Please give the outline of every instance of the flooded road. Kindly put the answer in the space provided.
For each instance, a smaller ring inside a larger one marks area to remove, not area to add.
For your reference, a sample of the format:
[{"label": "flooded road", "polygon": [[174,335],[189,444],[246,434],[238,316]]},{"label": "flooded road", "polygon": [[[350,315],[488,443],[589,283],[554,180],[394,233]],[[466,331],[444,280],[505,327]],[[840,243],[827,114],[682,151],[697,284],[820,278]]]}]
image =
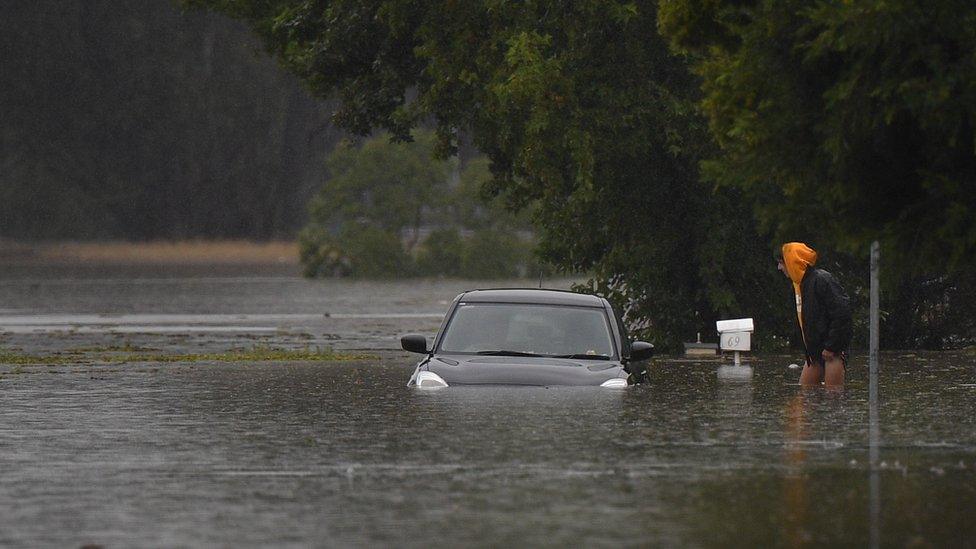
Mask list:
[{"label": "flooded road", "polygon": [[714,373],[719,363],[664,357],[653,360],[647,385],[622,391],[581,388],[454,388],[426,393],[404,387],[415,359],[395,349],[398,334],[414,331],[432,335],[448,302],[463,288],[506,283],[306,281],[277,273],[33,271],[0,272],[0,349],[43,355],[83,347],[130,345],[181,353],[260,345],[367,350],[375,359],[341,362],[0,364],[0,545],[106,546],[400,546],[507,545],[796,546],[816,544],[868,545],[871,527],[879,529],[881,545],[972,546],[976,535],[976,356],[972,353],[885,354],[881,361],[880,524],[871,524],[869,495],[867,369],[864,355],[853,357],[844,392],[798,388],[790,356],[753,358],[755,374],[750,382],[721,382]]},{"label": "flooded road", "polygon": [[[339,349],[398,349],[397,335],[407,329],[435,332],[449,303],[459,292],[479,284],[495,284],[499,282],[445,281],[416,281],[409,283],[349,281],[344,280],[312,281],[277,271],[132,267],[127,269],[33,268],[0,268],[0,337],[5,334],[7,343],[28,352],[98,346],[113,340],[135,342],[141,345],[175,351],[180,349],[213,350],[262,342],[286,347],[327,346]],[[569,283],[563,280],[555,284],[566,288]]]}]

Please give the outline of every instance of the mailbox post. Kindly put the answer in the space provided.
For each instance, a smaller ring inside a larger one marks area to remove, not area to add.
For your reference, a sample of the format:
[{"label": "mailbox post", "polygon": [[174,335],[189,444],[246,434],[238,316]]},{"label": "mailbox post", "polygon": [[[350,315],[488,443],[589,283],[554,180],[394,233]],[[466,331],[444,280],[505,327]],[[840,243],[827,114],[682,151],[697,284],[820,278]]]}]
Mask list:
[{"label": "mailbox post", "polygon": [[741,319],[722,320],[716,322],[716,328],[719,334],[720,346],[720,350],[725,351],[734,351],[734,364],[737,368],[741,365],[740,356],[740,351],[749,351],[751,348],[751,334],[754,330],[753,318],[743,318]]}]

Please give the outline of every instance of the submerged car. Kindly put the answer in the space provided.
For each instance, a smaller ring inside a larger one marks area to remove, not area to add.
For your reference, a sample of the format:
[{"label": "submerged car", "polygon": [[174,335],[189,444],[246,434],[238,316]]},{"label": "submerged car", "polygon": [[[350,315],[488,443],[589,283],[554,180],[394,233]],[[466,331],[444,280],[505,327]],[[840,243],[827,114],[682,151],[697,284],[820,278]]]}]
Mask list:
[{"label": "submerged car", "polygon": [[653,356],[653,346],[645,341],[630,342],[621,318],[606,299],[596,296],[557,290],[525,289],[468,290],[455,298],[431,347],[423,335],[412,334],[401,337],[403,350],[427,355],[419,362],[407,386],[427,388],[467,385],[584,386],[623,387],[640,382],[646,375],[645,368],[637,363]]}]

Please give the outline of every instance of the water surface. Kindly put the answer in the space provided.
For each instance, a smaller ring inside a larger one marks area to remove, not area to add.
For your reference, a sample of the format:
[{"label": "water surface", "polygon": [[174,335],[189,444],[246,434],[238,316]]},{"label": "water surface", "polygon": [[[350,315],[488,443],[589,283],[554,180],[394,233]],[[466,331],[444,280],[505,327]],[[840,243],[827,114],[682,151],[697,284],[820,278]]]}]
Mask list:
[{"label": "water surface", "polygon": [[[863,357],[854,356],[843,392],[799,389],[788,356],[753,359],[755,374],[749,382],[721,382],[714,373],[719,363],[655,358],[647,385],[624,391],[583,388],[454,388],[424,392],[405,388],[414,358],[394,350],[399,332],[432,333],[447,302],[468,283],[453,281],[365,283],[308,281],[280,276],[180,276],[130,279],[104,272],[89,276],[9,275],[0,285],[0,345],[43,353],[82,344],[134,342],[180,353],[261,342],[287,346],[308,342],[371,349],[376,359],[343,363],[260,363],[0,365],[0,544],[74,546],[92,542],[108,546],[332,546],[575,545],[730,546],[867,545],[872,525],[879,528],[882,545],[972,546],[976,505],[976,357],[972,354],[884,354],[881,379],[880,524],[870,524],[867,370]],[[192,333],[119,332],[127,326],[161,327],[200,326]],[[271,326],[271,333],[246,331]],[[207,331],[224,327],[243,332]]]}]

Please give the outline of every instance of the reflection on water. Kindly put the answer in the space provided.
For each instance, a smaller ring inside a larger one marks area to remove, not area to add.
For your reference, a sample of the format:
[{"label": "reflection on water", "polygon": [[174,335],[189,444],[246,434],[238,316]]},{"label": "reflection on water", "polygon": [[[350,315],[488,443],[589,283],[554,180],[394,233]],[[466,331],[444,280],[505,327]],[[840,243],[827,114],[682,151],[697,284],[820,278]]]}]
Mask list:
[{"label": "reflection on water", "polygon": [[809,522],[807,515],[809,511],[807,497],[806,480],[804,476],[805,448],[801,443],[805,438],[805,426],[804,393],[809,389],[801,388],[796,396],[790,399],[784,410],[786,429],[785,462],[787,467],[784,477],[784,490],[783,499],[786,516],[784,528],[788,546],[798,547],[810,542],[813,536],[805,528]]},{"label": "reflection on water", "polygon": [[[402,353],[382,352],[377,360],[334,364],[289,363],[0,366],[0,545],[108,546],[257,545],[582,545],[744,546],[867,545],[870,531],[867,367],[864,358],[853,358],[843,392],[799,388],[788,365],[795,357],[769,357],[754,362],[755,374],[750,382],[723,382],[715,377],[716,364],[655,358],[646,386],[624,391],[577,388],[456,388],[427,392],[405,388],[414,360]],[[976,358],[971,353],[884,356],[879,417],[884,433],[880,453],[882,544],[962,546],[973,543],[976,502]],[[313,314],[316,298],[341,313],[438,312],[453,295],[452,283],[322,284],[297,290],[306,281],[246,284],[245,293],[208,283],[180,282],[156,294],[116,287],[103,297],[106,309],[89,307],[99,293],[36,299],[16,294],[17,284],[0,285],[9,314]],[[430,331],[431,319],[407,317],[386,325],[367,318],[345,318],[347,334],[372,332],[378,341],[402,331]],[[1,340],[56,347],[61,334],[51,332],[34,337],[7,333]],[[172,340],[173,349],[224,341],[218,333]],[[387,310],[374,297],[382,291],[393,297]],[[274,332],[270,343],[290,342],[286,333]],[[212,311],[199,304],[209,299],[218,304]],[[276,304],[263,312],[250,303]]]}]

